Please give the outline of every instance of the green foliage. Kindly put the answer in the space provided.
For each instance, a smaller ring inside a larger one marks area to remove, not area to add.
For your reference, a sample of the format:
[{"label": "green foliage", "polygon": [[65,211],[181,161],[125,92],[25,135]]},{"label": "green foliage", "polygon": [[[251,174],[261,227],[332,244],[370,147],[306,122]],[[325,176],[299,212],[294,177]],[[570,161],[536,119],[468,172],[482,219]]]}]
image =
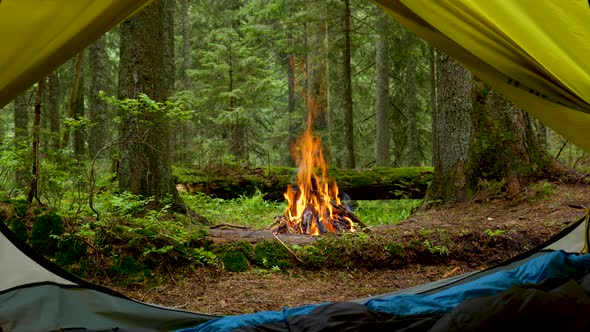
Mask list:
[{"label": "green foliage", "polygon": [[40,254],[52,257],[56,254],[59,242],[59,236],[61,236],[63,232],[63,222],[61,217],[53,211],[46,214],[42,214],[35,217],[31,232],[30,241],[31,247]]},{"label": "green foliage", "polygon": [[504,233],[506,231],[499,229],[494,230],[488,229],[487,229],[483,232],[490,237],[495,237],[500,235]]},{"label": "green foliage", "polygon": [[276,241],[264,241],[257,244],[254,248],[254,262],[260,267],[266,268],[268,269],[276,266],[281,269],[286,269],[291,267],[290,254],[286,248],[280,243]]},{"label": "green foliage", "polygon": [[87,244],[80,239],[72,236],[68,234],[68,235],[61,238],[58,246],[59,250],[56,258],[59,263],[63,265],[70,265],[78,262],[80,258],[82,258],[86,255],[88,248]]},{"label": "green foliage", "polygon": [[356,202],[356,207],[355,211],[356,216],[366,224],[371,226],[393,224],[397,223],[408,218],[413,212],[417,208],[421,205],[422,200],[401,199],[401,200],[366,201],[362,200]]},{"label": "green foliage", "polygon": [[242,196],[236,199],[225,200],[220,198],[213,198],[207,195],[200,193],[196,193],[192,195],[182,195],[183,199],[188,206],[201,213],[205,217],[213,223],[236,223],[263,227],[267,226],[273,221],[275,216],[283,214],[286,207],[286,203],[280,203],[264,200],[262,193],[258,192],[251,196]]},{"label": "green foliage", "polygon": [[402,244],[395,242],[386,243],[385,250],[389,256],[400,258],[404,258],[406,255],[404,247]]},{"label": "green foliage", "polygon": [[25,216],[27,211],[27,207],[26,200],[22,199],[17,199],[12,201],[13,211],[14,209],[14,214],[19,218],[24,218]]},{"label": "green foliage", "polygon": [[448,248],[444,245],[434,245],[427,239],[425,239],[422,243],[427,250],[431,253],[435,255],[444,256],[448,256],[449,252]]}]

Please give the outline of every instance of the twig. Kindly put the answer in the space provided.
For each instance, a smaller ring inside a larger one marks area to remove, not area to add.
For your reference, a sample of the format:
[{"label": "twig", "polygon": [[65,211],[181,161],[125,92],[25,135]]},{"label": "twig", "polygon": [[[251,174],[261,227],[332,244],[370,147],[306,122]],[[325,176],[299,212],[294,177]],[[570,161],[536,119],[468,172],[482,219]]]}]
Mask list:
[{"label": "twig", "polygon": [[293,255],[296,260],[302,264],[304,264],[304,263],[288,246],[274,233],[271,233],[292,255]]},{"label": "twig", "polygon": [[570,141],[566,140],[560,149],[555,157],[555,159],[556,161],[559,157],[561,153],[568,143]]},{"label": "twig", "polygon": [[239,225],[226,223],[223,223],[215,225],[208,227],[211,229],[213,229],[225,227],[243,229],[249,229],[253,228],[249,226]]}]

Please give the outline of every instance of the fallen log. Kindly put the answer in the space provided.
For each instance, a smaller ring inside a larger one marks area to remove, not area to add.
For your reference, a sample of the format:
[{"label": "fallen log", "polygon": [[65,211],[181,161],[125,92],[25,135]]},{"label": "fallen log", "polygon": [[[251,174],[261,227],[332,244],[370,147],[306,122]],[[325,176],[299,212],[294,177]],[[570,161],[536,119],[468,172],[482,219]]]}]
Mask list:
[{"label": "fallen log", "polygon": [[[245,195],[253,195],[258,189],[263,193],[265,199],[280,201],[284,199],[283,195],[288,185],[294,181],[297,168],[279,167],[240,169],[220,169],[210,170],[175,166],[173,171],[179,190],[191,193],[201,192],[211,196],[226,199],[236,198]],[[432,177],[433,168],[429,167],[407,167],[405,168],[378,168],[363,170],[343,170],[331,169],[328,174],[336,180],[340,191],[354,200],[398,199],[402,198],[423,199]]]}]

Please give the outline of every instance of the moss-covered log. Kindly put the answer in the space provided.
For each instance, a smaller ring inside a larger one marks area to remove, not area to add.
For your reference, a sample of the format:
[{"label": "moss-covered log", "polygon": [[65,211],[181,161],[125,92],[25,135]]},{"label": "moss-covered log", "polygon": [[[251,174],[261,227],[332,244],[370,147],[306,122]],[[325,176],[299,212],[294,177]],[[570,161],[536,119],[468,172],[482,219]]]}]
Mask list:
[{"label": "moss-covered log", "polygon": [[[266,199],[277,200],[283,200],[283,196],[288,184],[292,184],[295,178],[296,168],[280,167],[223,170],[219,169],[211,170],[182,167],[174,167],[173,172],[179,189],[187,191],[191,193],[200,192],[213,196],[226,199],[239,197],[241,195],[250,195],[259,190],[264,194]],[[424,197],[427,188],[432,178],[433,169],[429,167],[410,167],[406,168],[376,168],[368,170],[343,170],[333,169],[329,171],[329,175],[335,179],[341,191],[354,200],[396,199],[403,198],[420,199]]]}]

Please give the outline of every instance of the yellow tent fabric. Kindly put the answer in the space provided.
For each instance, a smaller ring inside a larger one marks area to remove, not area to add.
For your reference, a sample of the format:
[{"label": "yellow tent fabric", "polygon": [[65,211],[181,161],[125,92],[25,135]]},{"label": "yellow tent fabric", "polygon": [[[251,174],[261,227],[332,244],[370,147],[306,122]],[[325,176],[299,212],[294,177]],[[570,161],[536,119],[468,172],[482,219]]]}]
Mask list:
[{"label": "yellow tent fabric", "polygon": [[590,3],[586,0],[499,0],[495,1],[473,0],[372,0],[403,25],[439,49],[456,59],[476,75],[548,126],[590,153],[590,37]]},{"label": "yellow tent fabric", "polygon": [[50,73],[61,64],[97,39],[114,26],[144,6],[150,0],[0,0],[0,109],[30,86]]}]

